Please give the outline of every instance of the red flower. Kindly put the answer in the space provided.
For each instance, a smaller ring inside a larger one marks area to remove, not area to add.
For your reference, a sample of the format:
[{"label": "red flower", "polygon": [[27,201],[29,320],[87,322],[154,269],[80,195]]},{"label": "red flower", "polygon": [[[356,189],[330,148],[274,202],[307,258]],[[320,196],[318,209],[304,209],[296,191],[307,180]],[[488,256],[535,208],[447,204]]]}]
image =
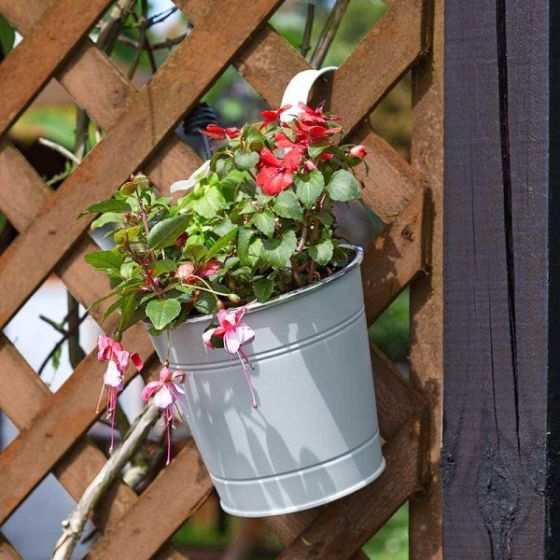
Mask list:
[{"label": "red flower", "polygon": [[297,105],[302,111],[299,116],[300,121],[309,125],[319,124],[319,125],[323,124],[327,121],[337,121],[341,119],[341,117],[336,115],[329,115],[324,113],[323,110],[325,104],[324,102],[320,104],[314,109],[313,109],[301,102]]},{"label": "red flower", "polygon": [[350,154],[351,155],[358,158],[363,159],[367,153],[367,150],[365,146],[360,144],[352,147],[349,152]]},{"label": "red flower", "polygon": [[276,110],[265,110],[260,113],[264,119],[262,123],[261,128],[265,127],[269,124],[278,120],[281,114],[292,107],[291,105],[286,105]]},{"label": "red flower", "polygon": [[201,134],[216,140],[223,140],[227,137],[229,139],[233,139],[239,136],[240,131],[237,127],[223,128],[218,126],[214,124],[209,124],[205,131],[201,131]]},{"label": "red flower", "polygon": [[296,126],[299,131],[307,136],[309,143],[315,143],[327,138],[331,135],[335,134],[341,131],[343,129],[339,126],[331,127],[326,126],[323,124],[309,124],[304,122],[300,120],[301,121],[296,121]]},{"label": "red flower", "polygon": [[298,168],[301,162],[303,151],[301,147],[297,146],[291,149],[285,156],[283,161],[275,157],[269,149],[265,148],[260,152],[261,158],[259,164],[260,170],[256,178],[257,185],[261,187],[264,193],[268,195],[276,195],[291,186],[293,182],[293,174]]}]

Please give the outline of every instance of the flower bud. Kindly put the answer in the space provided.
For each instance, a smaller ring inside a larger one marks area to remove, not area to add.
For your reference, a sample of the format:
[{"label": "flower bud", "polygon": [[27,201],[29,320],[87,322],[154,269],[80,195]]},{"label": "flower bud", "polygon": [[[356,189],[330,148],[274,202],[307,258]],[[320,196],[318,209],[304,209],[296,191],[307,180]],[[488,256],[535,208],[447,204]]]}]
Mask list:
[{"label": "flower bud", "polygon": [[360,145],[353,146],[350,150],[350,155],[351,155],[358,158],[363,159],[367,153],[367,150],[365,146],[360,144]]},{"label": "flower bud", "polygon": [[224,302],[218,299],[216,302],[217,311],[218,310],[222,310],[226,307],[225,306]]},{"label": "flower bud", "polygon": [[227,295],[229,300],[230,301],[235,304],[235,303],[239,303],[240,299],[240,298],[237,294],[231,293]]}]

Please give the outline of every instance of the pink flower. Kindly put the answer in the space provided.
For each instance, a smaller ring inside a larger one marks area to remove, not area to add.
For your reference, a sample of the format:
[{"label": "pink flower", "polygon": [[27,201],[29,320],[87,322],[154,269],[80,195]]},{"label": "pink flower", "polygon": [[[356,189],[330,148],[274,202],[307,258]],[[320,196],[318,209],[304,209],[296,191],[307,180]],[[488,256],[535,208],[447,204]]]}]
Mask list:
[{"label": "pink flower", "polygon": [[292,106],[288,104],[276,110],[265,110],[260,113],[264,118],[261,128],[265,127],[269,124],[278,120],[281,114],[292,107]]},{"label": "pink flower", "polygon": [[257,409],[257,404],[254,392],[247,368],[247,363],[251,368],[253,367],[247,355],[243,349],[243,345],[251,343],[255,338],[255,332],[250,326],[241,320],[246,312],[246,305],[236,310],[220,310],[217,314],[218,326],[210,328],[204,332],[202,337],[205,345],[212,349],[216,348],[213,339],[214,338],[223,340],[224,349],[230,354],[238,356],[244,376],[248,385],[251,394],[253,407]]},{"label": "pink flower", "polygon": [[367,150],[365,146],[360,144],[361,145],[356,145],[351,148],[349,152],[350,154],[351,155],[358,158],[363,159],[367,153]]},{"label": "pink flower", "polygon": [[118,395],[124,387],[124,374],[131,361],[139,372],[143,367],[143,361],[137,353],[130,353],[124,349],[120,343],[107,336],[101,335],[98,340],[98,361],[107,362],[107,367],[104,373],[103,379],[103,383],[97,407],[97,412],[99,412],[104,391],[107,390],[107,414],[111,421],[111,437],[110,452],[112,452],[114,445],[114,431],[115,419]]},{"label": "pink flower", "polygon": [[259,164],[260,171],[257,173],[256,181],[266,195],[276,195],[288,188],[293,184],[293,175],[300,165],[302,157],[302,150],[299,146],[293,148],[285,155],[284,160],[277,159],[268,148],[263,148],[260,153],[261,158]]},{"label": "pink flower", "polygon": [[170,464],[171,442],[171,430],[174,426],[175,415],[174,408],[177,409],[178,415],[181,416],[181,411],[179,406],[176,402],[180,395],[186,394],[179,384],[184,382],[186,374],[180,370],[172,371],[167,367],[161,367],[158,381],[153,381],[147,384],[142,393],[143,400],[147,402],[155,393],[154,401],[155,405],[163,411],[163,418],[166,429],[167,451],[167,457],[166,464]]},{"label": "pink flower", "polygon": [[181,280],[181,282],[188,283],[196,283],[198,279],[197,277],[204,278],[217,274],[223,263],[215,259],[211,259],[206,263],[202,265],[196,265],[190,261],[179,266],[175,273],[175,277]]},{"label": "pink flower", "polygon": [[209,124],[205,130],[200,133],[215,140],[223,140],[227,137],[229,139],[233,139],[239,136],[240,131],[237,127],[223,128],[218,126],[214,124]]}]

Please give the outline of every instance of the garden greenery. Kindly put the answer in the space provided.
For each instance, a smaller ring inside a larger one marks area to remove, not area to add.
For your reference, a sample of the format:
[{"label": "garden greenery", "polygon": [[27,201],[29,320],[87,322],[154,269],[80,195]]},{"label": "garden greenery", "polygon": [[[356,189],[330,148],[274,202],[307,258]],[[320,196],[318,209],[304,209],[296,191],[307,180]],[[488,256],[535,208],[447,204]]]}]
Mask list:
[{"label": "garden greenery", "polygon": [[116,337],[139,319],[149,321],[152,333],[158,334],[181,323],[194,314],[207,314],[256,300],[261,302],[321,280],[347,264],[350,252],[336,233],[333,203],[350,201],[360,197],[361,185],[353,171],[365,155],[365,147],[339,144],[336,140],[341,131],[337,117],[323,111],[321,106],[313,110],[301,103],[291,121],[282,119],[289,107],[262,112],[264,121],[237,129],[211,126],[203,133],[223,144],[189,179],[174,184],[170,190],[183,194],[175,200],[159,195],[144,175],[132,176],[111,198],[93,205],[84,212],[99,214],[91,228],[108,227],[116,248],[88,254],[86,260],[90,265],[109,276],[112,291],[104,298],[115,298],[104,315],[120,310]]}]

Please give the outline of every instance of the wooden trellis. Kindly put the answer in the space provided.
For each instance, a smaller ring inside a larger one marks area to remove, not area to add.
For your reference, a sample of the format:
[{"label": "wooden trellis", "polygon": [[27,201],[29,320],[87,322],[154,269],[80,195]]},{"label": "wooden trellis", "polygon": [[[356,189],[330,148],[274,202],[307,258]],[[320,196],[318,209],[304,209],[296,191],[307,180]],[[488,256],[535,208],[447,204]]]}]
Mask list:
[{"label": "wooden trellis", "polygon": [[[85,307],[106,291],[106,280],[83,263],[83,256],[96,248],[85,233],[86,221],[72,219],[86,206],[111,195],[131,172],[141,169],[162,189],[191,173],[200,163],[198,156],[172,133],[176,124],[231,63],[265,100],[276,107],[291,76],[310,65],[265,21],[281,2],[276,0],[175,0],[195,27],[142,90],[138,90],[86,35],[112,2],[108,0],[0,1],[0,11],[25,38],[0,65],[0,208],[20,234],[0,258],[0,324],[3,328],[53,270]],[[266,519],[286,546],[281,559],[324,558],[364,558],[360,548],[406,500],[410,500],[411,559],[428,560],[441,557],[441,524],[438,470],[440,427],[441,332],[442,57],[442,0],[389,0],[387,12],[336,72],[329,92],[332,110],[340,114],[351,141],[368,146],[365,199],[387,226],[366,253],[363,272],[367,316],[370,325],[406,286],[411,286],[411,380],[408,384],[376,346],[371,348],[387,471],[374,483],[345,498],[319,509]],[[105,462],[105,456],[85,436],[98,417],[95,411],[102,368],[92,352],[53,395],[6,337],[0,334],[0,407],[21,432],[0,455],[0,523],[4,522],[50,471],[76,500]],[[187,558],[165,541],[205,502],[212,484],[191,441],[139,497],[122,481],[106,499],[93,519],[102,536],[87,557],[95,559]],[[6,136],[12,124],[53,76],[107,134],[55,193],[51,191]],[[368,126],[366,118],[392,86],[411,68],[413,87],[413,137],[410,165]],[[153,349],[141,324],[125,333],[125,346],[138,349],[146,361],[153,357]],[[20,558],[10,544],[0,538],[0,558]]]}]

